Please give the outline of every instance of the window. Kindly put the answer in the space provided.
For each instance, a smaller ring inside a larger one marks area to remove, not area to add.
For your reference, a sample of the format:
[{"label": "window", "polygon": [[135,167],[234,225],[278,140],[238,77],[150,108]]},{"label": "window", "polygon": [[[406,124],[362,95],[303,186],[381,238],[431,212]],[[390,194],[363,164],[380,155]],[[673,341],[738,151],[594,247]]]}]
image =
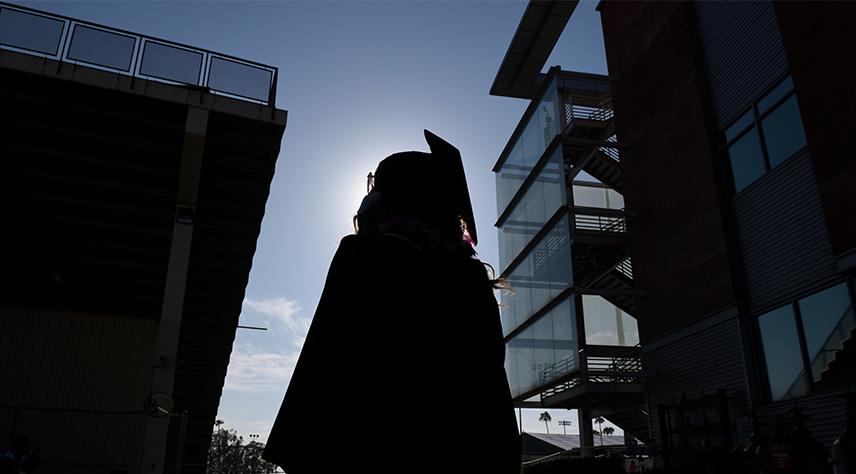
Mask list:
[{"label": "window", "polygon": [[841,357],[840,352],[845,350],[845,344],[856,330],[856,315],[851,294],[846,283],[841,283],[759,316],[757,322],[772,401],[801,397],[837,378],[835,371],[845,370],[840,363],[835,364],[836,359]]},{"label": "window", "polygon": [[752,105],[750,109],[723,132],[726,160],[730,173],[732,189],[736,193],[741,191],[773,168],[784,162],[805,146],[806,140],[799,109],[789,75],[758,101]]}]

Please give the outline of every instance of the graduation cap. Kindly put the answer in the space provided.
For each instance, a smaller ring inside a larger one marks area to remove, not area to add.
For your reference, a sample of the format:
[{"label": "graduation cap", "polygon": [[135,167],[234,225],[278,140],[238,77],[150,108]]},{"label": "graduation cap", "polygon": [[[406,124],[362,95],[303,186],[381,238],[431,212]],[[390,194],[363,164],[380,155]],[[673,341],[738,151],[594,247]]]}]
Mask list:
[{"label": "graduation cap", "polygon": [[461,217],[466,224],[468,232],[474,244],[478,242],[475,222],[461,155],[458,149],[430,131],[424,129],[424,134],[431,153],[417,152],[413,151],[397,153],[389,156],[380,162],[374,175],[374,190],[382,194],[419,205],[438,207],[455,213]]}]

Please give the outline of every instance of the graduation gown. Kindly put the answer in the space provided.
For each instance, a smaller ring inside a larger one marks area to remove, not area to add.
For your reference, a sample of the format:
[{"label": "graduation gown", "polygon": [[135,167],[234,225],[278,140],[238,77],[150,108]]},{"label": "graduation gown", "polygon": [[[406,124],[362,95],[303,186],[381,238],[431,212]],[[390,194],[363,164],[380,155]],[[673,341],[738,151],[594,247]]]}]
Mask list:
[{"label": "graduation gown", "polygon": [[429,252],[394,234],[344,236],[331,264],[319,304],[262,457],[280,466],[289,474],[355,472],[473,472],[497,474],[520,474],[520,442],[504,366],[504,348],[497,303],[484,266],[479,262]]}]

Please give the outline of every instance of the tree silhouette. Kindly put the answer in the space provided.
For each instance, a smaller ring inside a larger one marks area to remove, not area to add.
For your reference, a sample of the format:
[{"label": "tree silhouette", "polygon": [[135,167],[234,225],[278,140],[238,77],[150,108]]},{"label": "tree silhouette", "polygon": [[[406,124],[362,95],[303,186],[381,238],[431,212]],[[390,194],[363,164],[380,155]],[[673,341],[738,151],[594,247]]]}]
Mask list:
[{"label": "tree silhouette", "polygon": [[598,433],[600,436],[601,446],[603,446],[603,430],[602,425],[606,420],[602,417],[599,416],[594,419],[594,422],[598,424],[599,428]]},{"label": "tree silhouette", "polygon": [[614,428],[610,427],[605,427],[607,428],[603,428],[603,433],[607,435],[607,436],[611,436],[614,432]]},{"label": "tree silhouette", "polygon": [[265,444],[253,441],[245,445],[243,439],[235,430],[223,428],[224,422],[217,419],[209,448],[208,461],[206,472],[210,474],[264,474],[276,472],[276,466],[262,459],[261,455]]},{"label": "tree silhouette", "polygon": [[547,412],[546,411],[542,413],[541,412],[539,419],[539,421],[544,421],[546,429],[547,429],[547,434],[549,434],[549,428],[548,424],[552,419],[551,415]]}]

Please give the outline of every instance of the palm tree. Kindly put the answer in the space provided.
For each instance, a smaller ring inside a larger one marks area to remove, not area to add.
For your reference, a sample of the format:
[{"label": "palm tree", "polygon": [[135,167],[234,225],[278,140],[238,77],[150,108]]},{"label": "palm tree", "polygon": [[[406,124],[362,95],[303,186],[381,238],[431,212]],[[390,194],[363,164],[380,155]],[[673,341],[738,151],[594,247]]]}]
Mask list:
[{"label": "palm tree", "polygon": [[552,419],[551,415],[548,412],[544,411],[546,412],[541,413],[539,419],[539,421],[544,421],[546,429],[547,429],[547,434],[549,434],[549,428],[548,421],[549,423]]},{"label": "palm tree", "polygon": [[603,434],[604,432],[607,436],[611,436],[614,432],[614,428],[610,427],[605,427],[607,428],[603,428]]},{"label": "palm tree", "polygon": [[601,425],[605,422],[605,418],[599,416],[594,419],[595,423],[597,423],[599,427],[598,433],[600,436],[601,446],[603,446],[603,430]]}]

